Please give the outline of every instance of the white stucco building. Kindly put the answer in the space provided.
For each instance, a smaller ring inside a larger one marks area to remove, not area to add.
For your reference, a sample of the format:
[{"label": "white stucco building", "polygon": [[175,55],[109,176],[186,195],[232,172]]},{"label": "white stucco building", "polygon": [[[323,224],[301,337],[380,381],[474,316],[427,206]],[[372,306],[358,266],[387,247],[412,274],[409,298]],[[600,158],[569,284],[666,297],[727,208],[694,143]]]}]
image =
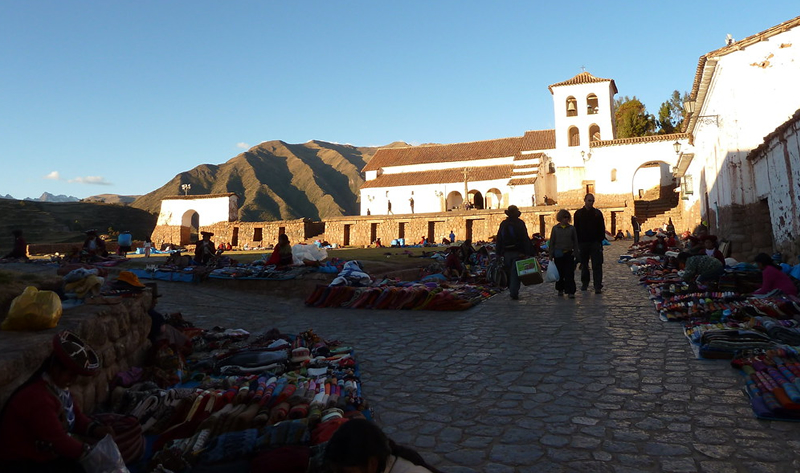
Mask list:
[{"label": "white stucco building", "polygon": [[[599,205],[603,203],[603,195],[608,196],[605,203],[617,207],[632,204],[639,191],[672,184],[672,169],[678,161],[673,145],[677,141],[688,142],[686,135],[665,135],[615,140],[613,103],[617,89],[613,80],[595,77],[586,71],[570,79],[548,86],[553,98],[555,129],[530,131],[519,137],[464,143],[380,149],[363,170],[366,181],[360,190],[361,215],[405,214],[439,212],[464,208],[465,199],[476,209],[504,208],[512,204],[522,207],[543,205],[557,201],[561,205],[580,206],[586,192],[598,193]],[[412,213],[411,198],[415,204]]]},{"label": "white stucco building", "polygon": [[750,255],[759,251],[770,252],[779,241],[785,242],[786,237],[782,235],[786,220],[780,218],[781,211],[774,195],[770,198],[765,183],[796,193],[797,182],[790,173],[797,172],[797,152],[785,153],[786,164],[780,167],[781,171],[766,178],[765,173],[770,173],[770,167],[747,159],[748,154],[765,142],[765,138],[790,119],[800,106],[800,16],[761,32],[700,56],[689,103],[684,105],[688,114],[685,126],[693,145],[683,148],[676,175],[684,181],[684,211],[707,221],[713,231],[731,239],[735,249]]}]

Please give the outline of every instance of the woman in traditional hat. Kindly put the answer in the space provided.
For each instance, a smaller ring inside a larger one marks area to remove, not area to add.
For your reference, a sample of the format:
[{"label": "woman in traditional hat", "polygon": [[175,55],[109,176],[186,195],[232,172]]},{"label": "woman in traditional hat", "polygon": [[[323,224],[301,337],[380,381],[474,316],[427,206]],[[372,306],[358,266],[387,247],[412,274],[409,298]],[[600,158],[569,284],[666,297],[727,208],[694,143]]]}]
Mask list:
[{"label": "woman in traditional hat", "polygon": [[54,336],[53,343],[53,352],[43,363],[33,376],[15,391],[6,404],[0,417],[0,463],[4,471],[25,472],[83,472],[79,460],[91,450],[93,444],[84,442],[72,435],[76,434],[98,440],[115,432],[110,427],[91,421],[74,402],[68,387],[80,376],[92,376],[97,374],[102,366],[95,351],[76,335],[67,330]]},{"label": "woman in traditional hat", "polygon": [[216,254],[216,248],[214,243],[210,239],[211,236],[215,236],[213,232],[201,231],[202,239],[197,242],[195,252],[195,263],[202,265],[206,265]]}]

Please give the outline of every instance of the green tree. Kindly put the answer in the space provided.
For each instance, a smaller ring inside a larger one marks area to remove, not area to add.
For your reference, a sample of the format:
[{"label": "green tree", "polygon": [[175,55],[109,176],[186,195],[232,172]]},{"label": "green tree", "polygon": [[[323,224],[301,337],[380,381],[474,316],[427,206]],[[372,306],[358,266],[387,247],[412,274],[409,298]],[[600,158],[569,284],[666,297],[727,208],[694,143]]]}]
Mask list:
[{"label": "green tree", "polygon": [[679,133],[682,129],[684,114],[683,104],[688,98],[688,93],[684,92],[683,96],[676,90],[672,92],[669,100],[661,104],[656,122],[658,129],[657,134],[664,134]]},{"label": "green tree", "polygon": [[615,118],[616,122],[617,138],[625,138],[651,135],[655,133],[656,127],[656,122],[655,117],[647,113],[645,106],[635,96],[631,98],[625,96],[615,100]]}]

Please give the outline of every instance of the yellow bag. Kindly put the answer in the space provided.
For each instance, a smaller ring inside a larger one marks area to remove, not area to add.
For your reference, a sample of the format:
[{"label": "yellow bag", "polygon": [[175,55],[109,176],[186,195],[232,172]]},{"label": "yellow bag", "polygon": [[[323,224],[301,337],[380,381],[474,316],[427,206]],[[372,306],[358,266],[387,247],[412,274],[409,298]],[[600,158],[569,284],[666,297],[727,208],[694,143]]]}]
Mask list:
[{"label": "yellow bag", "polygon": [[0,327],[0,329],[12,331],[41,330],[52,328],[58,324],[63,311],[61,300],[54,291],[39,291],[36,287],[28,286],[23,292],[13,300],[7,316]]}]

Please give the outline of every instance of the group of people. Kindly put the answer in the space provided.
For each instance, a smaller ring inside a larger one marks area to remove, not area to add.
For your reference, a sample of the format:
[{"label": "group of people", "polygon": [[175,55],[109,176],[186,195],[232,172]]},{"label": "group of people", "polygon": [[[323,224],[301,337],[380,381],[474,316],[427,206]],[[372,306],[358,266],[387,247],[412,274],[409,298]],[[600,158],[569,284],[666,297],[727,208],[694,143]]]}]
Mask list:
[{"label": "group of people", "polygon": [[[556,283],[557,294],[575,298],[576,286],[574,274],[576,262],[581,262],[581,290],[586,291],[591,283],[596,294],[601,294],[603,287],[603,241],[606,237],[603,213],[594,207],[595,197],[590,193],[585,195],[583,207],[575,211],[573,224],[573,217],[567,209],[561,209],[556,216],[558,223],[551,231],[548,255],[551,262],[559,271],[559,279]],[[519,298],[520,280],[515,267],[516,261],[537,255],[538,249],[534,247],[525,224],[520,218],[521,214],[517,206],[511,204],[506,211],[507,218],[500,224],[496,239],[496,249],[498,256],[502,257],[509,276],[509,287],[510,297],[515,300]]]}]

